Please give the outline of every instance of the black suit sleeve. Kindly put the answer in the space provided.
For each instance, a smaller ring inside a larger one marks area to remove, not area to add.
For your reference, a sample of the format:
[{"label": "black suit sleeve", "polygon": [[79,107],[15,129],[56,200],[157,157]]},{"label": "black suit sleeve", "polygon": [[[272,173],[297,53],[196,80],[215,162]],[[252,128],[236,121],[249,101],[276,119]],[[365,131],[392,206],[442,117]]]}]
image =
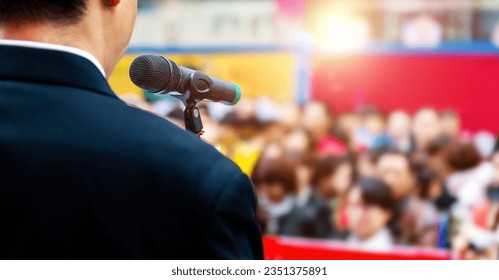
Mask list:
[{"label": "black suit sleeve", "polygon": [[206,236],[208,246],[208,257],[211,259],[263,259],[262,237],[260,229],[255,218],[256,198],[253,187],[246,175],[239,173],[232,178],[222,192],[217,201],[208,223]]}]

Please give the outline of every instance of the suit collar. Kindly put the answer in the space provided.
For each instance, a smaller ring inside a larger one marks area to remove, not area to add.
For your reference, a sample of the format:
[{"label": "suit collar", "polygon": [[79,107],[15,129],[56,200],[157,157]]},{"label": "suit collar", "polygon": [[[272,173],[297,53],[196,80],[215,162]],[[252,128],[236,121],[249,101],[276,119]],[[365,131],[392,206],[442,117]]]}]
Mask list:
[{"label": "suit collar", "polygon": [[0,39],[0,45],[17,46],[22,47],[26,47],[40,49],[45,49],[66,52],[81,56],[87,59],[93,63],[100,71],[105,78],[106,74],[104,69],[100,62],[99,62],[95,56],[88,52],[78,48],[62,45],[48,43],[31,41],[17,40],[10,40]]},{"label": "suit collar", "polygon": [[118,98],[110,88],[108,83],[97,66],[88,59],[75,53],[52,49],[27,47],[23,46],[0,45],[0,80],[17,80],[29,82],[51,84],[79,88],[100,93],[111,97]]}]

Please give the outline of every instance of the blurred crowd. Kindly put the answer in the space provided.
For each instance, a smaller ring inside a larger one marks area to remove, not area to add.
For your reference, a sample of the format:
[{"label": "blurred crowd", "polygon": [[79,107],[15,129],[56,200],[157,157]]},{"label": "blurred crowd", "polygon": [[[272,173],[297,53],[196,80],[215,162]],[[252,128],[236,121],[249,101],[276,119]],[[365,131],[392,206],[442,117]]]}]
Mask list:
[{"label": "blurred crowd", "polygon": [[[382,112],[374,107],[365,107],[355,111],[335,114],[328,105],[320,102],[311,102],[301,107],[293,103],[277,104],[265,98],[257,100],[246,99],[233,108],[213,103],[203,104],[201,108],[205,130],[204,139],[237,163],[252,178],[259,200],[257,218],[265,234],[310,238],[342,240],[349,245],[370,250],[389,250],[396,246],[412,246],[449,249],[460,259],[499,259],[499,154],[496,136],[489,132],[465,133],[461,128],[461,117],[454,111],[439,111],[426,107],[411,115],[404,111]],[[183,127],[183,110],[169,102],[163,107],[133,100],[135,104],[156,112],[161,109],[167,119]]]}]

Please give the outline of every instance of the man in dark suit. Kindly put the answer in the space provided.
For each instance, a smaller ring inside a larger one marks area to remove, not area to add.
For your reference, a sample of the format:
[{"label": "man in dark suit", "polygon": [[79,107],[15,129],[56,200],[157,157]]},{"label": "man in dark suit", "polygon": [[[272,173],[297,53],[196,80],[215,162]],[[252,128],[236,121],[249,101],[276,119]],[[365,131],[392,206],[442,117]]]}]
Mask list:
[{"label": "man in dark suit", "polygon": [[262,259],[261,233],[254,219],[255,197],[251,183],[238,167],[200,139],[159,117],[128,106],[113,93],[106,80],[127,47],[133,27],[137,8],[137,0],[0,0],[0,24],[4,40],[0,40],[0,218],[2,225],[0,232],[0,259]]}]

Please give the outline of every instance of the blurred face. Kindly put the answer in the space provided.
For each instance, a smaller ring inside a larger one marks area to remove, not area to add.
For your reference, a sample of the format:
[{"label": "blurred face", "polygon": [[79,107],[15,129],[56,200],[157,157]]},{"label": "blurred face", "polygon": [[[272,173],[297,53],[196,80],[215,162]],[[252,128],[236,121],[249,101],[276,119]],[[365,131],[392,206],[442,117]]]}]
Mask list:
[{"label": "blurred face", "polygon": [[364,120],[364,125],[368,130],[374,134],[380,134],[384,132],[385,128],[385,123],[382,117],[377,115],[373,115],[368,117]]},{"label": "blurred face", "polygon": [[390,115],[388,122],[388,126],[387,130],[389,134],[390,135],[396,139],[397,139],[401,140],[406,139],[410,136],[411,122],[409,115],[403,112],[395,112]]},{"label": "blurred face", "polygon": [[286,127],[287,128],[294,128],[298,127],[301,120],[301,112],[299,107],[294,103],[288,103],[283,105],[280,109],[280,123]]},{"label": "blurred face", "polygon": [[435,139],[442,134],[440,120],[438,114],[432,110],[423,110],[416,114],[414,118],[413,129],[414,136],[418,146],[420,149],[424,149]]},{"label": "blurred face", "polygon": [[285,197],[286,196],[285,187],[280,183],[272,183],[268,184],[263,184],[261,188],[261,192],[263,196],[267,198],[270,202],[274,203],[278,203],[282,201]]},{"label": "blurred face", "polygon": [[376,167],[371,161],[368,155],[364,154],[362,154],[359,158],[357,162],[357,171],[359,176],[362,177],[375,177],[376,175]]},{"label": "blurred face", "polygon": [[344,163],[339,166],[333,174],[326,178],[324,178],[319,187],[324,197],[329,198],[340,197],[345,195],[352,183],[352,172],[353,172],[351,164]]},{"label": "blurred face", "polygon": [[327,111],[322,103],[313,102],[308,104],[305,108],[303,114],[303,118],[302,123],[304,128],[311,133],[313,137],[317,140],[321,139],[329,133],[330,126],[332,120],[330,120]]},{"label": "blurred face", "polygon": [[254,118],[256,115],[256,104],[254,100],[250,99],[242,98],[242,100],[234,107],[236,111],[234,111],[241,120],[248,120]]},{"label": "blurred face", "polygon": [[283,142],[283,145],[286,151],[293,154],[305,154],[309,152],[310,142],[311,141],[308,137],[308,136],[305,132],[297,130],[294,131],[287,135]]},{"label": "blurred face", "polygon": [[406,158],[400,155],[394,155],[388,154],[384,155],[379,159],[377,169],[379,177],[390,187],[392,192],[397,199],[401,199],[410,193],[412,189],[413,185],[413,178],[410,169],[409,164]]},{"label": "blurred face", "polygon": [[345,194],[352,183],[352,175],[353,171],[351,165],[346,163],[339,166],[334,175],[332,178],[332,185],[334,190],[337,195],[342,196]]},{"label": "blurred face", "polygon": [[435,200],[441,197],[443,191],[442,186],[442,185],[439,180],[433,180],[430,184],[428,192],[428,197],[431,199]]},{"label": "blurred face", "polygon": [[460,123],[460,119],[456,116],[448,115],[441,117],[441,124],[442,132],[443,134],[452,138],[456,138],[459,137],[460,128],[461,124]]},{"label": "blurred face", "polygon": [[343,131],[351,138],[353,138],[353,135],[360,123],[360,121],[359,117],[355,114],[343,114],[338,120],[338,124]]},{"label": "blurred face", "polygon": [[283,156],[284,153],[280,145],[273,143],[275,144],[270,144],[266,147],[261,156],[264,160],[272,160],[277,159]]},{"label": "blurred face", "polygon": [[449,175],[451,171],[447,163],[446,162],[443,152],[439,152],[441,153],[432,156],[429,160],[429,164],[430,168],[436,171],[441,179],[445,179]]},{"label": "blurred face", "polygon": [[298,193],[299,193],[310,187],[310,183],[312,174],[312,172],[311,168],[303,164],[300,164],[296,169],[298,185]]},{"label": "blurred face", "polygon": [[378,206],[365,204],[363,200],[360,188],[355,187],[349,192],[347,214],[348,215],[349,227],[353,235],[362,240],[372,237],[386,226],[391,216],[390,212]]}]

